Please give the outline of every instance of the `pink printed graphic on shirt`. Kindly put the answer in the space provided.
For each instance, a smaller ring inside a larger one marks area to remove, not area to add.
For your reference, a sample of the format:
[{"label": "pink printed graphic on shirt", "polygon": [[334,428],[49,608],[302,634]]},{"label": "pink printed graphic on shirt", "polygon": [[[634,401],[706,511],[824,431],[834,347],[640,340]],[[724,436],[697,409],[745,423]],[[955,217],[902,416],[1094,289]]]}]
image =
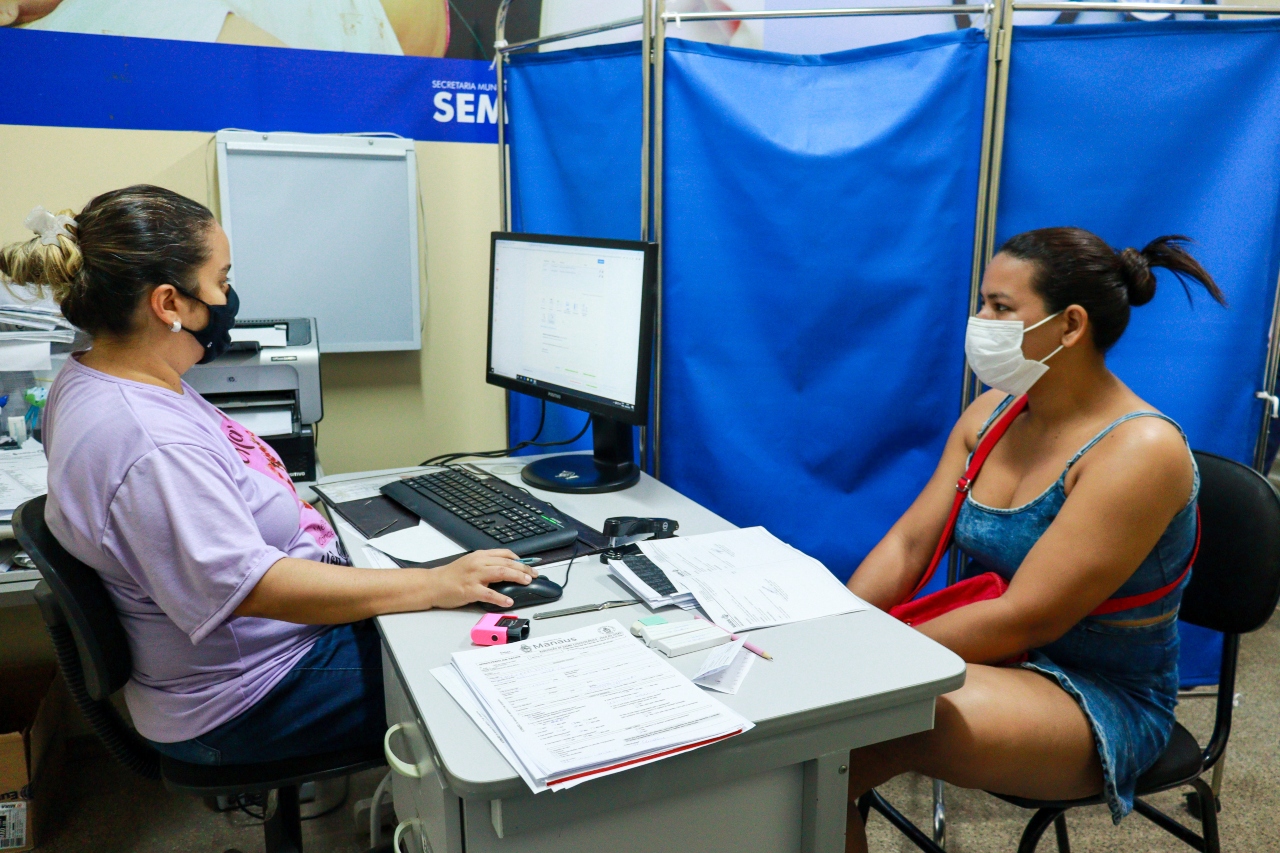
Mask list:
[{"label": "pink printed graphic on shirt", "polygon": [[327,549],[337,536],[332,528],[314,507],[299,498],[287,470],[274,450],[251,431],[223,414],[221,418],[222,430],[243,462],[249,467],[284,485],[294,497],[299,505],[301,530],[309,534],[322,549]]}]

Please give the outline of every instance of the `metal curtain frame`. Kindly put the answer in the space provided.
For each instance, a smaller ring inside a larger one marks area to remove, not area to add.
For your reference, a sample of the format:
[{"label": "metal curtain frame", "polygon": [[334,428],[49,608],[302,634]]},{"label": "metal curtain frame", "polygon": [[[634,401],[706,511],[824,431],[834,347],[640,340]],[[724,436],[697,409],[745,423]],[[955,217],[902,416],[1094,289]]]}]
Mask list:
[{"label": "metal curtain frame", "polygon": [[[506,140],[505,67],[507,56],[511,53],[559,41],[606,32],[639,24],[643,27],[642,48],[642,107],[640,240],[649,240],[650,208],[649,200],[650,178],[650,112],[652,56],[651,43],[653,0],[644,0],[644,10],[642,16],[623,19],[599,25],[576,29],[509,44],[505,37],[506,20],[513,0],[502,0],[498,9],[495,22],[496,113],[499,174],[499,208],[501,229],[511,231],[510,165]],[[648,454],[647,428],[641,425],[639,433],[640,468],[645,471]],[[508,392],[506,410],[509,429],[510,399]],[[656,448],[656,428],[658,413],[655,407],[654,414]],[[660,385],[655,387],[655,401],[659,399]],[[661,310],[661,292],[659,288],[658,317]],[[659,380],[660,374],[655,367],[655,380]],[[655,343],[660,345],[660,336]]]},{"label": "metal curtain frame", "polygon": [[[513,0],[502,0],[497,14],[495,50],[499,160],[500,220],[504,229],[511,228],[509,165],[506,141],[505,60],[510,53],[573,38],[639,25],[642,29],[641,239],[650,239],[650,223],[659,245],[659,278],[654,358],[653,476],[661,477],[662,295],[661,277],[663,170],[663,78],[667,24],[702,21],[903,15],[981,13],[986,17],[989,52],[970,287],[970,313],[977,311],[982,273],[993,255],[1003,151],[1014,11],[1079,11],[1191,13],[1199,5],[1212,6],[1215,16],[1280,16],[1280,9],[1270,6],[1124,2],[990,0],[980,4],[761,11],[679,13],[667,11],[664,0],[643,0],[643,15],[509,44],[504,37],[507,14]],[[1256,440],[1253,467],[1262,474],[1273,412],[1280,403],[1272,394],[1280,369],[1280,285],[1277,281],[1262,388],[1257,394],[1266,401]],[[977,381],[966,363],[960,401],[961,412],[976,398]],[[642,465],[647,445],[641,432]]]},{"label": "metal curtain frame", "polygon": [[[504,70],[507,56],[512,53],[559,41],[606,32],[639,24],[645,25],[646,33],[651,25],[651,16],[647,7],[644,15],[508,44],[504,35],[508,13],[513,0],[502,0],[497,11],[495,25],[494,62],[496,74],[497,97],[496,116],[499,153],[499,182],[500,222],[503,230],[511,230],[509,171],[505,131],[506,115]],[[647,203],[648,170],[642,165],[642,209]],[[643,98],[646,114],[649,99],[646,73]],[[642,140],[642,160],[647,161],[648,138]],[[642,216],[642,240],[647,234],[648,216]],[[645,55],[644,62],[647,67],[651,57]]]},{"label": "metal curtain frame", "polygon": [[[1089,0],[1063,0],[1059,2],[1038,2],[1034,0],[1001,0],[1010,10],[1002,22],[1008,34],[1001,44],[1004,55],[1000,65],[994,132],[995,137],[987,227],[987,242],[982,265],[992,257],[997,212],[1000,163],[1003,146],[1004,121],[1013,33],[1013,13],[1020,11],[1044,11],[1077,12],[1083,11],[1193,13],[1200,7],[1209,8],[1215,16],[1239,16],[1280,17],[1280,7],[1254,5],[1222,5],[1215,3],[1191,3],[1093,2]],[[1266,449],[1272,421],[1280,403],[1273,395],[1280,366],[1280,281],[1277,281],[1268,338],[1268,348],[1263,377],[1264,387],[1255,395],[1265,401],[1255,444],[1252,467],[1264,476]],[[970,383],[966,382],[966,394],[970,389]]]},{"label": "metal curtain frame", "polygon": [[[654,233],[659,245],[659,258],[654,387],[655,391],[653,451],[655,477],[661,478],[661,417],[663,297],[662,277],[663,193],[663,113],[665,45],[668,21],[680,26],[684,22],[880,16],[908,16],[934,14],[980,14],[986,17],[989,46],[998,31],[992,14],[1010,1],[1004,0],[975,3],[889,7],[858,7],[823,9],[680,13],[666,10],[664,0],[657,0],[661,10],[656,16],[652,46],[653,84],[652,130],[645,133],[653,138],[653,211]],[[991,63],[989,58],[987,92],[985,100],[978,209],[975,214],[975,235],[971,303],[977,290],[980,235],[984,222],[987,173],[992,136],[989,132],[991,112],[996,102],[990,79]]]},{"label": "metal curtain frame", "polygon": [[[494,62],[497,71],[498,173],[499,219],[505,229],[511,228],[511,185],[506,133],[507,113],[505,68],[507,55],[554,42],[642,24],[644,33],[641,49],[640,232],[641,240],[649,240],[650,210],[658,249],[658,286],[657,319],[654,330],[653,475],[662,479],[662,329],[663,303],[662,270],[663,132],[663,73],[668,21],[680,26],[687,20],[748,20],[790,18],[845,18],[875,15],[982,14],[987,20],[988,54],[987,91],[983,106],[983,129],[978,184],[978,204],[974,216],[974,246],[969,300],[971,308],[977,301],[978,287],[992,238],[987,235],[988,197],[993,181],[998,182],[998,135],[992,132],[992,112],[1003,104],[995,73],[1001,53],[1003,23],[1009,0],[989,0],[985,3],[902,6],[862,6],[858,8],[770,10],[763,12],[725,12],[674,13],[666,10],[666,0],[643,0],[643,15],[516,42],[506,41],[507,13],[513,0],[502,0],[495,23]],[[966,364],[960,411],[972,400],[973,378]],[[646,460],[645,432],[640,432],[641,468]]]}]

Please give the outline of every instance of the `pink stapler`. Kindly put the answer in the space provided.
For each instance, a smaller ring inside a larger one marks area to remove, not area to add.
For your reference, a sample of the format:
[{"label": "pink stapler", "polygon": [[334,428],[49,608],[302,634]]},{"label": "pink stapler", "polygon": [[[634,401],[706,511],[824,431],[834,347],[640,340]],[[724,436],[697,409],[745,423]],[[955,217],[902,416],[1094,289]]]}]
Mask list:
[{"label": "pink stapler", "polygon": [[491,613],[482,617],[471,630],[472,643],[479,645],[497,645],[520,641],[529,638],[530,626],[528,620],[501,613]]}]

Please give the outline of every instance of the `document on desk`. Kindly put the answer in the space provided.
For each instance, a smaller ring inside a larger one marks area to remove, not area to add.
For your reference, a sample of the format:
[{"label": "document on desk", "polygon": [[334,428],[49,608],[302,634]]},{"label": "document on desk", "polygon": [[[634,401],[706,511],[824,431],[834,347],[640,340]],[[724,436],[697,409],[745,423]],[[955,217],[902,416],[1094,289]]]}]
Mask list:
[{"label": "document on desk", "polygon": [[29,438],[21,449],[0,451],[0,521],[10,521],[15,509],[23,502],[47,493],[47,461],[41,444]]},{"label": "document on desk", "polygon": [[524,766],[517,758],[488,715],[462,679],[457,669],[452,664],[431,669],[431,673],[457,703],[477,725],[485,736],[535,793],[547,790],[546,786],[533,779]]},{"label": "document on desk", "polygon": [[736,694],[754,662],[756,655],[745,649],[745,639],[740,639],[734,642],[713,648],[697,674],[692,677],[692,681],[699,686],[729,694]]},{"label": "document on desk", "polygon": [[368,540],[368,545],[391,557],[411,562],[423,563],[451,556],[462,556],[467,550],[450,539],[429,525],[424,521],[420,521],[418,525]]},{"label": "document on desk", "polygon": [[[697,604],[691,593],[678,587],[673,587],[674,591],[660,592],[654,589],[650,583],[638,576],[632,568],[623,560],[609,559],[608,564],[610,573],[634,594],[638,596],[652,609],[668,605],[675,605],[687,610],[696,608]],[[644,561],[643,555],[634,555]],[[625,559],[635,562],[630,556]]]},{"label": "document on desk", "polygon": [[452,664],[489,726],[468,711],[482,729],[493,728],[507,745],[517,770],[535,792],[545,787],[558,790],[707,745],[748,731],[754,724],[697,688],[691,681],[632,636],[615,619],[571,631],[512,644],[454,653]]},{"label": "document on desk", "polygon": [[868,607],[833,576],[822,563],[779,540],[761,526],[684,537],[638,542],[639,549],[666,573],[673,583],[691,592],[711,620],[724,629],[736,632],[859,611]]},{"label": "document on desk", "polygon": [[408,475],[402,474],[383,474],[376,476],[316,483],[312,488],[329,504],[334,505],[356,500],[366,500],[381,497],[380,487]]}]

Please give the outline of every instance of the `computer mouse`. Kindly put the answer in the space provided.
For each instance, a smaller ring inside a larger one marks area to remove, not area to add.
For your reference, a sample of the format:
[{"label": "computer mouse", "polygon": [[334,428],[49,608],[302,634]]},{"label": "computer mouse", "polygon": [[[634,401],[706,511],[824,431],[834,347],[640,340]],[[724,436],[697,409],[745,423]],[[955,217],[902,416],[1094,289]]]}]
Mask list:
[{"label": "computer mouse", "polygon": [[490,588],[513,599],[513,607],[507,608],[486,602],[481,602],[481,607],[488,612],[497,612],[553,602],[561,598],[564,589],[560,585],[544,577],[536,577],[527,585],[509,581],[491,584]]}]

